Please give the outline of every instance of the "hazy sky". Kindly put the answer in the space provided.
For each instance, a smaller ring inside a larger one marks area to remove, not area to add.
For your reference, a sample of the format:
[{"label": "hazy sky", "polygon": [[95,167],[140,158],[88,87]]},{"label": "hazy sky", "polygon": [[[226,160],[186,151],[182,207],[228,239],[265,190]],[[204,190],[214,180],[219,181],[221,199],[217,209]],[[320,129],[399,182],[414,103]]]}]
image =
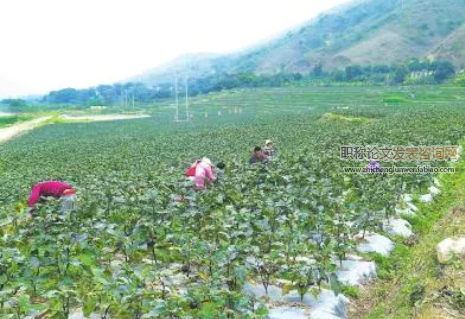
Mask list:
[{"label": "hazy sky", "polygon": [[244,48],[303,22],[322,12],[348,0],[226,0],[0,0],[0,98],[28,94],[46,93],[51,90],[69,87],[86,87],[104,83],[112,83],[160,65],[182,54],[198,52],[226,52]]}]

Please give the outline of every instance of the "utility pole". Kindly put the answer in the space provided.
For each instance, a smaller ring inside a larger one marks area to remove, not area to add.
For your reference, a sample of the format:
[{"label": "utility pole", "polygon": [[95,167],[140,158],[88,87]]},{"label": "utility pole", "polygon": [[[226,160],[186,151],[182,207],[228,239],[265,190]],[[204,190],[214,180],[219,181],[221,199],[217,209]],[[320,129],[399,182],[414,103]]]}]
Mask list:
[{"label": "utility pole", "polygon": [[132,89],[132,107],[134,111],[135,105],[134,107],[135,102],[134,97],[134,86]]},{"label": "utility pole", "polygon": [[126,87],[124,92],[125,92],[124,104],[124,108],[126,109],[128,105],[128,94],[127,89]]},{"label": "utility pole", "polygon": [[176,75],[175,82],[175,94],[176,110],[176,122],[180,121],[179,120],[179,110],[178,93],[178,79]]},{"label": "utility pole", "polygon": [[185,82],[185,86],[186,98],[186,120],[189,120],[189,107],[188,90],[188,84],[187,77],[184,78]]}]

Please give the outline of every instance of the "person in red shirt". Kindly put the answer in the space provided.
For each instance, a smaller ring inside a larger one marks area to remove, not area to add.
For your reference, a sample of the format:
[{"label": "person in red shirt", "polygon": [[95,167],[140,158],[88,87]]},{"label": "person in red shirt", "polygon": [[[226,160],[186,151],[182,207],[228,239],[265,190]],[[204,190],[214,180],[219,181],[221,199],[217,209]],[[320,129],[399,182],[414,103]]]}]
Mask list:
[{"label": "person in red shirt", "polygon": [[64,213],[73,207],[73,203],[75,202],[76,198],[76,192],[70,184],[58,181],[45,181],[37,184],[33,186],[28,202],[28,214],[32,216],[36,205],[42,197],[48,196],[56,198],[61,199],[62,203],[60,213]]}]

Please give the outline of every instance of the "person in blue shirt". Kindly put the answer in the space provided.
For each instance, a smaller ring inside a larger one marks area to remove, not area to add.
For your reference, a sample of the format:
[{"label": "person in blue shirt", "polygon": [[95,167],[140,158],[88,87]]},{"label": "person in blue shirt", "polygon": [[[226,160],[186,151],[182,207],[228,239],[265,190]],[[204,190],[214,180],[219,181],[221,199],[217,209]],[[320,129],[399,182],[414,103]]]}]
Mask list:
[{"label": "person in blue shirt", "polygon": [[253,153],[249,160],[249,164],[254,164],[258,162],[265,163],[265,164],[268,163],[268,156],[266,156],[261,147],[257,146],[254,149]]}]

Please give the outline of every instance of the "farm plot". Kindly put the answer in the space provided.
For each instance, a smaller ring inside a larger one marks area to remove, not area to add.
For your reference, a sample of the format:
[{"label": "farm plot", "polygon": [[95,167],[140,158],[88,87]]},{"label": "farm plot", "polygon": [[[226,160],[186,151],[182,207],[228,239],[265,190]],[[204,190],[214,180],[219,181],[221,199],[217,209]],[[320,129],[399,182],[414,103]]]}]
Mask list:
[{"label": "farm plot", "polygon": [[[462,88],[444,87],[407,87],[403,88],[383,87],[289,87],[285,88],[253,89],[241,89],[216,93],[212,93],[192,98],[190,112],[194,114],[196,120],[200,120],[208,116],[209,121],[215,120],[221,117],[229,120],[260,117],[266,115],[276,116],[290,114],[308,114],[318,116],[328,112],[337,111],[346,114],[370,117],[381,117],[398,112],[421,110],[425,108],[459,107],[463,106],[463,97],[465,93]],[[164,101],[162,105],[173,107],[171,101]],[[219,110],[221,115],[217,116]]]},{"label": "farm plot", "polygon": [[[366,253],[388,254],[392,246],[391,236],[402,214],[411,213],[422,194],[435,193],[433,176],[343,175],[338,146],[347,144],[428,145],[457,144],[465,134],[465,108],[454,106],[395,107],[391,113],[379,98],[378,106],[364,107],[361,111],[383,115],[383,121],[369,121],[363,124],[337,121],[318,121],[314,113],[303,116],[307,105],[295,113],[279,112],[274,116],[263,115],[269,106],[260,106],[258,100],[250,103],[260,117],[176,125],[155,118],[116,122],[61,124],[41,128],[33,133],[14,140],[0,148],[0,167],[4,173],[0,180],[0,218],[5,219],[20,215],[31,185],[39,180],[56,179],[69,181],[78,189],[79,207],[69,215],[59,217],[56,202],[50,201],[38,207],[38,217],[25,222],[14,221],[1,229],[0,298],[0,314],[13,319],[44,312],[47,318],[68,318],[73,312],[103,318],[267,318],[308,318],[344,318],[345,289],[375,275],[375,267]],[[183,171],[194,160],[202,155],[227,164],[226,171],[208,191],[195,193],[183,186]],[[279,157],[268,165],[246,166],[249,148],[269,137],[278,141]],[[290,88],[287,97],[285,89],[257,91],[260,95],[270,94],[269,102],[285,98],[292,105],[304,105],[306,98],[294,93],[300,89]],[[360,99],[374,104],[373,92],[360,91]],[[328,111],[329,102],[317,108],[321,115]],[[327,90],[320,99],[333,101]],[[174,195],[184,195],[185,201],[175,202]],[[356,98],[356,90],[351,88],[350,95]]]}]

